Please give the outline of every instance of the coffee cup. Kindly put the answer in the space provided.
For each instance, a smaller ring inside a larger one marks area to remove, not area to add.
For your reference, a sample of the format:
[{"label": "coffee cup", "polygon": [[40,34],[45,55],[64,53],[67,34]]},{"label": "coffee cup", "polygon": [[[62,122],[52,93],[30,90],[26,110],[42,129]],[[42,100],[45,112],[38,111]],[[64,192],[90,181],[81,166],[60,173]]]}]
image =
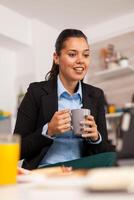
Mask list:
[{"label": "coffee cup", "polygon": [[71,120],[72,128],[74,132],[75,135],[82,135],[83,131],[82,132],[82,127],[84,128],[86,125],[81,126],[80,123],[80,122],[85,120],[86,117],[90,115],[90,113],[91,113],[89,109],[83,108],[81,109],[75,109],[71,110]]}]

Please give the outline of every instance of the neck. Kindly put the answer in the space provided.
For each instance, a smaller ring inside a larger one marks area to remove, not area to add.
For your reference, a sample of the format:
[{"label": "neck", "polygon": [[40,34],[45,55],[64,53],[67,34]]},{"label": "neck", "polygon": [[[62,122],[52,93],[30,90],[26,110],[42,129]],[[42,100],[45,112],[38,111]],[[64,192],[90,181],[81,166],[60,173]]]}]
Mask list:
[{"label": "neck", "polygon": [[75,89],[78,83],[78,81],[74,81],[72,82],[63,78],[59,76],[60,79],[65,89],[72,95],[75,91]]}]

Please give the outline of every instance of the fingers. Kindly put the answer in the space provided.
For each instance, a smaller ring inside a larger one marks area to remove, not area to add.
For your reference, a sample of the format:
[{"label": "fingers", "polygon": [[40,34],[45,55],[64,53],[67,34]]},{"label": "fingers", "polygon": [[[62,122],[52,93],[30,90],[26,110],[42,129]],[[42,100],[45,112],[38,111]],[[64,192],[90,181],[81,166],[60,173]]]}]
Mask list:
[{"label": "fingers", "polygon": [[[55,112],[55,113],[50,122],[48,125],[48,133],[51,137],[51,135],[60,134],[71,130],[71,119],[70,110],[68,109],[64,109],[66,110],[62,110]],[[98,135],[97,126],[96,124],[93,116],[89,115],[90,116],[86,116],[84,121],[80,122],[83,133],[82,137],[87,138],[91,138],[96,140],[99,136]]]},{"label": "fingers", "polygon": [[83,132],[82,137],[97,137],[98,136],[98,132],[97,129],[92,127],[93,128],[88,127],[87,128],[83,128],[82,130]]},{"label": "fingers", "polygon": [[63,133],[70,130],[71,128],[71,124],[69,123],[65,124],[62,124],[57,127],[57,128],[61,134],[62,133]]},{"label": "fingers", "polygon": [[55,112],[55,116],[57,119],[58,120],[63,120],[69,118],[71,119],[70,114],[70,110],[66,109],[67,110],[63,110]]},{"label": "fingers", "polygon": [[83,132],[82,137],[84,138],[88,138],[94,141],[98,140],[99,138],[99,136],[98,131],[96,127],[86,127],[88,128],[83,128]]},{"label": "fingers", "polygon": [[81,129],[85,132],[89,133],[93,133],[97,131],[97,128],[95,127],[86,127],[88,126],[84,127]]},{"label": "fingers", "polygon": [[95,122],[94,117],[90,115],[91,116],[87,116],[84,122],[83,120],[80,124],[82,125],[81,126],[83,132],[82,137],[87,138],[89,138],[93,140],[97,140],[99,137],[99,136],[96,123]]},{"label": "fingers", "polygon": [[63,173],[68,173],[72,172],[72,167],[65,167],[64,165],[62,166],[61,167]]},{"label": "fingers", "polygon": [[48,124],[48,133],[51,137],[53,135],[62,133],[70,130],[71,128],[71,121],[70,110],[68,109],[64,109],[66,110],[63,110],[55,112],[55,113],[51,120]]},{"label": "fingers", "polygon": [[70,114],[70,110],[68,109],[63,109],[65,110],[61,110],[56,112],[58,115],[63,117],[69,114]]},{"label": "fingers", "polygon": [[19,167],[17,169],[19,176],[21,174],[22,175],[26,175],[30,174],[30,171],[26,169]]},{"label": "fingers", "polygon": [[59,130],[61,130],[61,132],[65,131],[70,130],[71,124],[71,117],[69,111],[70,110],[63,110],[58,112],[57,121],[57,125]]},{"label": "fingers", "polygon": [[97,141],[100,137],[98,133],[99,132],[94,132],[96,133],[86,133],[82,134],[82,137],[86,139],[91,139],[93,141]]},{"label": "fingers", "polygon": [[70,115],[68,115],[64,118],[59,118],[59,125],[65,124],[63,125],[67,124],[71,124],[71,119]]},{"label": "fingers", "polygon": [[96,124],[93,116],[87,116],[85,120],[80,122],[81,126],[86,125],[88,127],[96,127],[97,129],[97,125]]}]

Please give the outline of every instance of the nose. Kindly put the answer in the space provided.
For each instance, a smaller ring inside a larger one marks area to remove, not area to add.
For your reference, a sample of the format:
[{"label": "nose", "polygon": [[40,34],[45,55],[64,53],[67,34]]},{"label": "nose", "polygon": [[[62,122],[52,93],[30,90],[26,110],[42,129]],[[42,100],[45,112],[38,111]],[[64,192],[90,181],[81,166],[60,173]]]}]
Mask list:
[{"label": "nose", "polygon": [[83,63],[83,57],[80,53],[78,56],[77,54],[77,61],[75,62],[79,63]]}]

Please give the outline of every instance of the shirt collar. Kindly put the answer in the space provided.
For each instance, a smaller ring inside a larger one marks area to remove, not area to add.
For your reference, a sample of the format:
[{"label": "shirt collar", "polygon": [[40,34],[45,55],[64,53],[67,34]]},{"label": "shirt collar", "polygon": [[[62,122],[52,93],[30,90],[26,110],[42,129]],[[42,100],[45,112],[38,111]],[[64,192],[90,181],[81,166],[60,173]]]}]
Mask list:
[{"label": "shirt collar", "polygon": [[[69,95],[69,93],[64,87],[59,77],[59,74],[58,76],[57,82],[58,86],[58,97],[59,97],[64,93],[68,93]],[[73,94],[78,94],[82,100],[82,90],[81,81],[79,81],[79,84],[77,92],[76,92]]]}]

